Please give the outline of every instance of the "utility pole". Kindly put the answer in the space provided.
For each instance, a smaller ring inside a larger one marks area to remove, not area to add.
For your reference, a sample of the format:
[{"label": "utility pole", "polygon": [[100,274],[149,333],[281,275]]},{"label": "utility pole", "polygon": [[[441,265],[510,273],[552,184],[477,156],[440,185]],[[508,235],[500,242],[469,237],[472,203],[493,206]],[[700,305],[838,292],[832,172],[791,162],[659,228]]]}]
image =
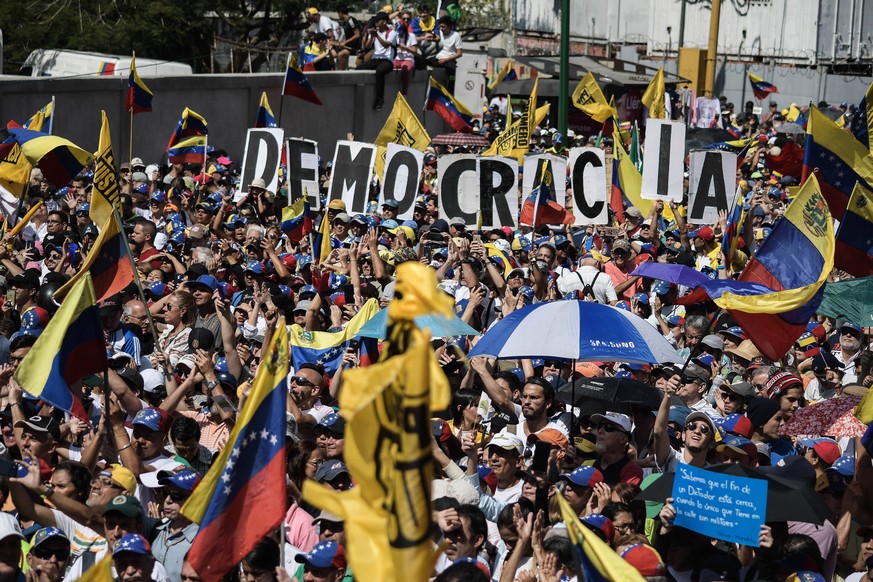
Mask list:
[{"label": "utility pole", "polygon": [[561,5],[560,59],[560,72],[558,127],[558,131],[566,137],[568,124],[569,98],[569,61],[570,41],[569,37],[570,33],[570,0],[562,0]]},{"label": "utility pole", "polygon": [[717,52],[717,44],[719,28],[720,12],[721,0],[712,0],[711,9],[710,27],[706,61],[706,75],[704,87],[704,95],[709,98],[714,98],[714,86]]}]

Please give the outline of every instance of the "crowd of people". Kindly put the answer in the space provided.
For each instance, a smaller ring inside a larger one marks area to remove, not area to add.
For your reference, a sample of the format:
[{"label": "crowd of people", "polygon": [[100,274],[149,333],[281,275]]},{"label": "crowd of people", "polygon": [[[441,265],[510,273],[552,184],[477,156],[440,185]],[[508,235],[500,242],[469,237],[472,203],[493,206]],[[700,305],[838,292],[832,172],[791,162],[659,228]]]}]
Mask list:
[{"label": "crowd of people", "polygon": [[[393,297],[396,266],[410,260],[432,266],[441,290],[453,298],[457,315],[478,334],[433,339],[433,348],[453,390],[451,407],[432,420],[434,548],[441,552],[433,574],[437,581],[585,580],[556,501],[561,495],[586,526],[649,581],[873,580],[873,469],[868,440],[827,434],[789,435],[782,429],[798,410],[814,402],[863,395],[873,383],[870,327],[816,316],[780,361],[767,360],[728,313],[709,303],[681,305],[685,287],[632,274],[645,260],[680,264],[714,277],[735,277],[783,214],[797,176],[778,175],[766,161],[788,139],[778,133],[779,119],[737,119],[744,131],[758,136],[737,174],[747,211],[737,254],[727,257],[720,246],[726,215],[713,224],[686,224],[684,204],[654,204],[649,214],[629,205],[606,226],[541,225],[476,231],[457,219],[439,219],[439,186],[434,165],[444,150],[428,149],[411,220],[398,219],[399,203],[374,191],[369,213],[350,216],[342,200],[326,200],[331,165],[319,169],[332,249],[325,261],[314,260],[311,237],[298,240],[282,231],[282,210],[289,202],[286,170],[275,193],[261,179],[239,191],[239,163],[217,149],[206,166],[149,164],[138,158],[119,166],[120,212],[143,294],[135,284],[98,304],[110,368],[105,376],[88,376],[74,387],[91,424],[53,407],[22,390],[13,376],[59,308],[52,294],[82,267],[100,232],[90,219],[93,167],[58,189],[34,170],[20,213],[37,208],[22,231],[3,236],[0,320],[0,474],[0,580],[74,580],[110,554],[119,580],[200,580],[186,557],[199,528],[179,511],[226,445],[265,352],[264,336],[281,321],[308,331],[341,331],[369,299],[386,306]],[[356,486],[344,459],[346,422],[337,406],[343,370],[361,365],[361,343],[353,340],[335,362],[292,361],[287,383],[287,509],[279,529],[261,541],[226,578],[230,580],[366,580],[368,574],[349,571],[343,519],[309,504],[300,494],[306,479],[341,492]],[[531,304],[564,300],[592,301],[631,311],[661,333],[685,362],[685,366],[539,359],[501,360],[466,356],[479,339],[506,316]],[[730,462],[779,477],[824,503],[829,514],[823,524],[767,521],[755,547],[738,545],[675,526],[676,500],[640,501],[640,492],[683,465],[704,468]],[[558,397],[562,385],[599,377],[636,379],[660,390],[660,406],[612,405],[593,399],[567,403]],[[531,150],[566,155],[569,144],[594,143],[611,152],[612,140],[558,133],[545,127],[532,132]],[[357,46],[310,8],[317,31],[352,54]],[[406,49],[433,32],[434,18],[421,6]],[[410,15],[403,9],[374,17],[371,36],[381,43],[389,22]],[[483,124],[506,124],[496,103]]]},{"label": "crowd of people", "polygon": [[385,77],[395,70],[401,74],[401,94],[407,95],[410,79],[415,70],[430,68],[446,69],[449,89],[453,91],[457,61],[463,54],[460,35],[455,28],[461,13],[450,9],[458,4],[442,5],[441,16],[437,17],[431,4],[422,3],[414,10],[406,9],[403,4],[385,6],[364,24],[350,14],[351,10],[347,5],[337,9],[338,21],[334,20],[313,7],[307,8],[306,17],[310,24],[309,33],[300,48],[300,58],[304,71],[348,70],[352,66],[358,70],[374,70],[376,75],[376,99],[372,108],[379,110],[384,106]]}]

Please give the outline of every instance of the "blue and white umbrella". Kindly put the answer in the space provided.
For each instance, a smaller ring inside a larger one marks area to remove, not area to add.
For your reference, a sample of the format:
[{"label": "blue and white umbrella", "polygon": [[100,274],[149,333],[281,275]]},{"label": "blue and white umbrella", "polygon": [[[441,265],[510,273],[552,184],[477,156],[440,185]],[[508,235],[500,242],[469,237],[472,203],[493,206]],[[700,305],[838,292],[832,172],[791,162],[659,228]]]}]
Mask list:
[{"label": "blue and white umbrella", "polygon": [[685,363],[676,351],[652,325],[632,313],[603,304],[575,300],[534,304],[515,311],[489,329],[470,352],[469,356],[487,356],[501,358],[562,358],[580,361],[617,361],[635,363]]}]

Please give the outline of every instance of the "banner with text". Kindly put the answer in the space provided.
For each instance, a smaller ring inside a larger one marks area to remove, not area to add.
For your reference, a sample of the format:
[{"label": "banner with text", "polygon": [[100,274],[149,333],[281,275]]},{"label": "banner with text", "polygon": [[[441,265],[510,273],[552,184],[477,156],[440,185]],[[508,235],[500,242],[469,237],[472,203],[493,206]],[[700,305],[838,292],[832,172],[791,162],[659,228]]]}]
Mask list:
[{"label": "banner with text", "polygon": [[648,119],[646,127],[645,149],[643,158],[644,166],[642,177],[641,198],[651,200],[670,200],[679,203],[683,198],[685,127],[682,122],[659,119]]},{"label": "banner with text", "polygon": [[569,161],[575,225],[608,225],[607,187],[607,176],[604,151],[600,148],[586,147],[570,149]]},{"label": "banner with text", "polygon": [[328,201],[339,199],[344,200],[346,207],[346,212],[350,215],[367,213],[370,181],[373,172],[377,147],[373,144],[353,141],[339,140],[336,144],[331,179],[328,196]]},{"label": "banner with text", "polygon": [[737,193],[736,186],[737,154],[731,152],[715,150],[695,150],[690,152],[689,173],[689,210],[687,218],[688,223],[712,224],[718,221],[720,211],[728,212],[733,208]]},{"label": "banner with text", "polygon": [[308,200],[311,211],[320,210],[318,152],[318,145],[316,141],[299,138],[287,138],[286,143],[286,155],[287,161],[289,205],[301,198],[305,192],[308,196]]},{"label": "banner with text", "polygon": [[419,178],[422,172],[424,152],[394,143],[388,143],[384,166],[384,176],[379,202],[379,208],[386,199],[392,199],[398,202],[399,206],[397,218],[400,221],[413,219],[414,204],[418,191]]},{"label": "banner with text", "polygon": [[673,524],[714,538],[754,547],[759,547],[760,526],[765,522],[768,488],[768,481],[713,472],[680,463],[676,470],[672,493],[676,515]]},{"label": "banner with text", "polygon": [[248,193],[248,188],[252,181],[259,178],[265,181],[267,191],[275,193],[278,187],[278,171],[281,160],[281,152],[283,144],[284,130],[280,128],[248,128],[244,153],[240,187],[235,199],[239,200]]},{"label": "banner with text", "polygon": [[462,218],[468,228],[478,228],[481,220],[481,228],[494,228],[502,226],[518,227],[518,164],[515,158],[492,156],[477,157],[471,154],[455,154],[439,157],[437,169],[439,184],[439,203],[440,217],[448,221],[454,218]]}]

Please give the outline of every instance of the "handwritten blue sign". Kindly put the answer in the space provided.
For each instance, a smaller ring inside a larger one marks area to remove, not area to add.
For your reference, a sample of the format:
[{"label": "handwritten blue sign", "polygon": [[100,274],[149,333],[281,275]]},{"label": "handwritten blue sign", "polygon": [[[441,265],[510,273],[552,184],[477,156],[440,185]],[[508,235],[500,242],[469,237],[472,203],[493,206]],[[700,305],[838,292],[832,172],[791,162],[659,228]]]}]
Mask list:
[{"label": "handwritten blue sign", "polygon": [[676,471],[672,494],[677,515],[673,525],[684,527],[710,537],[754,547],[758,547],[760,527],[765,521],[768,486],[767,481],[712,472],[687,465],[679,465]]}]

